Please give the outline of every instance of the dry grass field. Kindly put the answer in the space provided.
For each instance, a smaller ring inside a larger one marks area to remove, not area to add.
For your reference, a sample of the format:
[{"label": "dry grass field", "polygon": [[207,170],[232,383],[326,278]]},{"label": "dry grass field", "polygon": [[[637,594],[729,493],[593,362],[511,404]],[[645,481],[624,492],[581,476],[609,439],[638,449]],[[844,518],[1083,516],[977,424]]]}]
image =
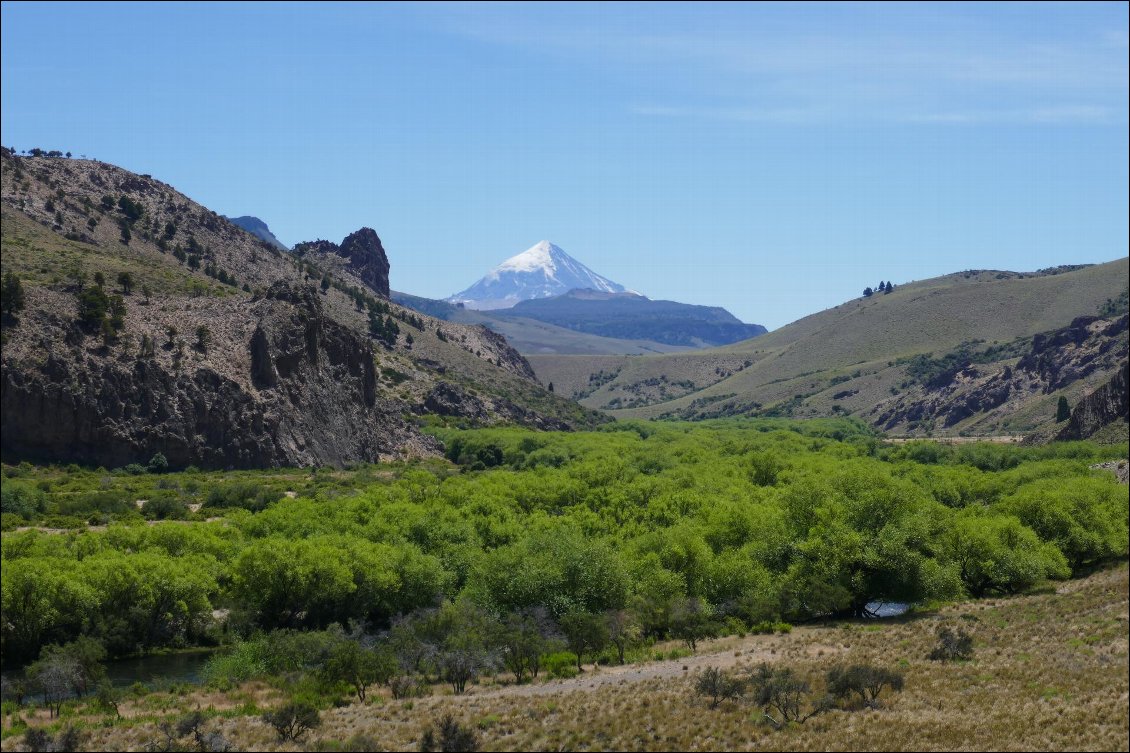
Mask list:
[{"label": "dry grass field", "polygon": [[[483,750],[1126,750],[1128,746],[1128,569],[1123,563],[1030,595],[960,603],[909,617],[800,627],[785,635],[722,638],[702,644],[696,656],[622,667],[589,667],[579,678],[515,686],[501,676],[472,687],[461,697],[437,685],[429,697],[395,701],[384,691],[370,695],[368,702],[322,711],[322,726],[298,743],[281,744],[256,713],[283,700],[281,691],[256,682],[227,692],[206,690],[154,693],[124,703],[122,722],[110,722],[105,714],[75,709],[65,723],[79,724],[87,731],[83,747],[91,750],[140,750],[158,738],[157,722],[197,708],[215,716],[211,722],[240,750],[415,750],[423,730],[446,711],[475,730]],[[692,691],[693,678],[707,666],[737,670],[764,662],[792,668],[822,690],[824,673],[837,663],[870,663],[904,671],[905,687],[901,693],[883,692],[878,709],[835,710],[780,730],[761,721],[758,709],[746,701],[726,701],[715,710]],[[936,642],[936,630],[943,625],[965,628],[974,637],[974,658],[966,662],[940,663],[925,658]],[[23,739],[8,732],[3,750],[19,750]],[[41,711],[30,723],[47,724]]]}]

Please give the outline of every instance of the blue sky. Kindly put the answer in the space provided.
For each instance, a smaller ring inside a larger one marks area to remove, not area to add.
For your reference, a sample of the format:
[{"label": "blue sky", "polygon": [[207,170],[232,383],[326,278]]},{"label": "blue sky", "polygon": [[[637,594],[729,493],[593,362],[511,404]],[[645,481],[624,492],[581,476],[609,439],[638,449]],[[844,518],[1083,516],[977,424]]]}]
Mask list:
[{"label": "blue sky", "polygon": [[495,264],[545,238],[597,271],[654,298],[724,306],[742,319],[775,327],[847,299],[880,280],[907,281],[970,268],[1031,269],[1066,263],[1101,262],[1128,254],[1128,4],[814,4],[575,5],[84,4],[5,2],[2,7],[0,141],[7,147],[70,150],[158,177],[218,212],[260,216],[286,244],[320,237],[337,241],[363,224],[376,228],[390,256],[393,288],[439,298],[464,288]]}]

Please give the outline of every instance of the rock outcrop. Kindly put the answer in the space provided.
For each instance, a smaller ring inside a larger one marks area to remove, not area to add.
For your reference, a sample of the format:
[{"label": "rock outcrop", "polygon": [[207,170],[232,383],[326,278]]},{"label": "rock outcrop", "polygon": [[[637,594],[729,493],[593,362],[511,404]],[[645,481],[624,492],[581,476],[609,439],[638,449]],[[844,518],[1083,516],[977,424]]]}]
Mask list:
[{"label": "rock outcrop", "polygon": [[309,255],[324,261],[332,261],[332,256],[344,261],[344,270],[352,274],[372,290],[386,298],[390,296],[389,277],[390,265],[378,235],[372,228],[364,227],[344,238],[340,246],[329,241],[322,240],[300,243],[294,247],[294,252],[300,256]]},{"label": "rock outcrop", "polygon": [[487,396],[481,397],[473,394],[462,386],[441,380],[428,394],[417,408],[417,412],[434,414],[442,416],[468,419],[473,425],[512,422],[544,430],[568,430],[573,427],[565,421],[539,414],[504,398]]},{"label": "rock outcrop", "polygon": [[1088,438],[1107,425],[1119,420],[1130,421],[1130,391],[1128,391],[1128,376],[1130,376],[1130,362],[1124,361],[1121,368],[1111,380],[1080,401],[1073,410],[1067,424],[1055,438],[1061,440],[1074,440]]},{"label": "rock outcrop", "polygon": [[[1026,353],[1012,365],[998,362],[976,363],[968,359],[929,380],[922,390],[886,402],[875,424],[888,430],[896,426],[914,422],[935,421],[940,428],[949,428],[972,416],[997,409],[1022,396],[1054,393],[1082,379],[1113,370],[1128,357],[1127,330],[1130,318],[1124,315],[1114,319],[1103,319],[1093,316],[1079,317],[1066,327],[1034,336]],[[1096,404],[1092,412],[1084,411],[1081,428],[1091,425],[1113,410],[1099,398],[1095,398]]]}]

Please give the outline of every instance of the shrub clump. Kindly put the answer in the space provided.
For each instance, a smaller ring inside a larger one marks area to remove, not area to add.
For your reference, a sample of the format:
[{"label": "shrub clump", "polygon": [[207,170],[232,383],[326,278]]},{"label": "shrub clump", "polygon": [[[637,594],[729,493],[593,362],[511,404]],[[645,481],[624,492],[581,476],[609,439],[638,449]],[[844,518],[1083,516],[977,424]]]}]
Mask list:
[{"label": "shrub clump", "polygon": [[961,628],[954,630],[947,626],[941,626],[937,632],[938,642],[928,656],[929,660],[940,661],[947,661],[970,660],[973,655],[973,642],[972,637],[968,632]]},{"label": "shrub clump", "polygon": [[425,753],[436,751],[446,753],[471,752],[479,750],[479,739],[472,728],[459,724],[451,714],[447,713],[435,724],[425,729],[420,739],[419,750]]},{"label": "shrub clump", "polygon": [[263,721],[274,728],[279,737],[280,742],[293,741],[297,742],[305,733],[320,726],[321,722],[319,711],[310,704],[302,702],[290,702],[272,711],[265,712],[262,717]]},{"label": "shrub clump", "polygon": [[846,667],[840,666],[834,667],[826,674],[827,690],[830,695],[841,700],[858,695],[864,706],[873,708],[877,706],[877,699],[884,687],[889,687],[893,692],[901,691],[904,684],[904,676],[901,672],[871,665],[854,665]]},{"label": "shrub clump", "polygon": [[745,682],[739,678],[715,667],[708,667],[695,678],[694,687],[696,693],[709,699],[709,707],[714,710],[722,701],[740,698],[745,690]]}]

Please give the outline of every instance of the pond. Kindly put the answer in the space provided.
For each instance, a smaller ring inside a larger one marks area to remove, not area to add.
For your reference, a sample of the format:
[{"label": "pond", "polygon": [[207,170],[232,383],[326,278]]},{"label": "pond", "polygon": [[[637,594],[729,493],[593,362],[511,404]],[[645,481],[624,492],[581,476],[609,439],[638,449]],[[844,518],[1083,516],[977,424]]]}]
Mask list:
[{"label": "pond", "polygon": [[899,602],[871,602],[866,605],[866,609],[873,614],[874,618],[886,618],[899,616],[906,613],[912,605],[907,603]]}]

